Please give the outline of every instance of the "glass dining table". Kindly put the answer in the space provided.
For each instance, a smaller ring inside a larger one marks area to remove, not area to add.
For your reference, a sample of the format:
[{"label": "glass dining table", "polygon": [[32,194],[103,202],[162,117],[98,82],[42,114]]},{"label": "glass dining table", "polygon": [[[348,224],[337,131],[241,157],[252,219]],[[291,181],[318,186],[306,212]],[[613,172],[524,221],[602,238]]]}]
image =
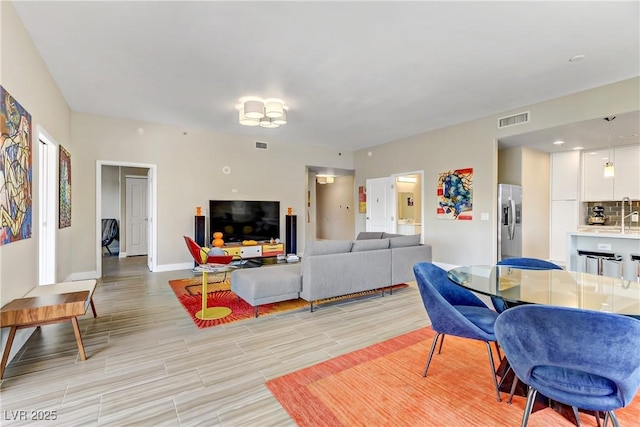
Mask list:
[{"label": "glass dining table", "polygon": [[[640,282],[564,270],[526,270],[508,266],[473,265],[455,268],[448,271],[448,277],[455,283],[469,290],[488,296],[500,298],[510,307],[522,304],[542,304],[610,312],[625,315],[640,316]],[[514,377],[513,371],[509,370],[507,361],[505,357],[496,372],[501,379],[499,385],[501,391],[526,396],[526,387]],[[550,407],[578,425],[574,412],[570,407],[547,399],[539,393],[532,411]],[[583,411],[593,414],[591,411]]]},{"label": "glass dining table", "polygon": [[449,270],[448,276],[454,283],[477,293],[502,299],[510,306],[529,303],[560,306],[610,312],[618,314],[640,316],[640,283],[624,279],[563,270],[527,270],[506,266],[473,265],[460,267]]}]

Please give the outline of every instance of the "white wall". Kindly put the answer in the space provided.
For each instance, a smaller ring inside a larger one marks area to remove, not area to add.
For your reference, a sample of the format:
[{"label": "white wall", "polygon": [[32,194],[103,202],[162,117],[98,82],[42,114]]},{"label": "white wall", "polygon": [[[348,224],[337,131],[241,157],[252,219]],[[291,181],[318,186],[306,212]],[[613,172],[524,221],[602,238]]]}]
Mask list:
[{"label": "white wall", "polygon": [[[120,226],[121,222],[120,205],[120,168],[116,166],[102,166],[101,183],[101,201],[102,219],[111,218],[115,218]],[[120,241],[116,239],[108,246],[112,253],[116,253],[120,252]],[[106,253],[106,248],[102,250]]]},{"label": "white wall", "polygon": [[[33,44],[16,12],[12,3],[0,0],[0,83],[31,115],[32,145],[32,237],[6,245],[0,246],[0,306],[14,299],[21,297],[38,284],[38,249],[39,191],[37,183],[39,182],[39,162],[38,137],[35,133],[39,124],[58,143],[63,145],[71,154],[72,168],[72,192],[77,180],[74,169],[77,163],[74,153],[74,147],[70,138],[70,110]],[[72,227],[56,230],[56,279],[59,280],[68,276],[71,272],[71,234],[77,226],[77,219],[80,213],[72,207]],[[30,331],[22,330],[16,335],[13,354],[29,336]],[[2,328],[2,342],[6,342],[7,328]],[[76,199],[72,196],[73,204]]]},{"label": "white wall", "polygon": [[316,184],[317,220],[317,238],[326,239],[353,239],[355,231],[354,224],[354,209],[357,209],[354,199],[354,175],[336,177],[333,184]]},{"label": "white wall", "polygon": [[102,201],[101,205],[102,211],[102,218],[114,218],[119,219],[120,215],[120,180],[119,176],[120,168],[116,166],[103,166],[102,169],[101,179],[102,191]]},{"label": "white wall", "polygon": [[[269,129],[262,129],[265,135],[257,139],[200,130],[188,129],[81,113],[72,113],[72,139],[83,143],[77,145],[75,155],[78,162],[73,174],[80,182],[74,188],[74,206],[87,214],[78,219],[79,232],[73,234],[74,253],[73,272],[89,275],[96,270],[95,241],[86,237],[95,231],[95,197],[96,161],[143,163],[157,166],[158,203],[158,249],[157,262],[159,266],[189,263],[190,257],[181,239],[183,235],[191,235],[193,231],[193,217],[196,206],[208,207],[209,199],[260,200],[279,200],[281,204],[281,223],[284,224],[285,208],[291,206],[298,215],[306,211],[307,165],[352,169],[353,154],[342,149],[340,154],[334,149],[278,142]],[[305,228],[298,226],[298,250],[303,252]],[[255,139],[269,142],[268,150],[255,149]],[[224,174],[222,170],[225,165],[231,169],[231,174]]]},{"label": "white wall", "polygon": [[548,153],[524,148],[522,152],[523,156],[522,184],[523,192],[522,226],[523,240],[523,256],[544,259],[549,259],[550,200],[550,157]]},{"label": "white wall", "polygon": [[[491,116],[357,151],[354,158],[357,185],[364,185],[366,179],[388,176],[408,170],[425,170],[423,211],[425,219],[423,225],[425,243],[433,244],[433,258],[437,261],[459,265],[470,264],[493,264],[496,257],[496,241],[497,161],[497,140],[503,137],[593,119],[640,109],[640,101],[638,97],[640,78],[635,78],[556,99],[496,114]],[[466,167],[474,167],[474,184],[473,191],[474,217],[472,221],[444,221],[436,218],[436,179],[439,172]],[[529,110],[531,121],[527,124],[501,129],[497,128],[498,117]],[[365,229],[365,214],[356,214],[356,233]],[[489,213],[489,220],[483,222],[480,218],[481,213]]]}]

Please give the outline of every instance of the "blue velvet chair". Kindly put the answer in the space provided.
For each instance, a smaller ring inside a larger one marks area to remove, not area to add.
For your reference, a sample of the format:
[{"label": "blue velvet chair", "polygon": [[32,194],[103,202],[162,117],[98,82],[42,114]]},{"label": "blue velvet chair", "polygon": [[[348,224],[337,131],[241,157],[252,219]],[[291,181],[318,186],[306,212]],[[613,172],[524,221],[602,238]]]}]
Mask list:
[{"label": "blue velvet chair", "polygon": [[[542,259],[522,257],[505,258],[498,262],[497,265],[506,266],[511,266],[519,269],[536,270],[561,270],[561,267],[551,262]],[[491,297],[492,304],[498,313],[505,311],[508,308],[506,304],[502,299],[495,297]]]},{"label": "blue velvet chair", "polygon": [[413,268],[424,306],[431,321],[431,325],[436,334],[432,343],[423,375],[426,377],[438,340],[441,337],[439,352],[440,354],[445,335],[450,335],[483,341],[486,343],[497,399],[501,401],[496,375],[496,371],[490,342],[496,342],[494,331],[494,323],[498,314],[485,305],[478,297],[471,292],[455,284],[448,279],[446,271],[431,263],[423,262],[415,264]]},{"label": "blue velvet chair", "polygon": [[495,324],[495,334],[506,357],[515,373],[529,388],[522,424],[526,426],[537,392],[555,401],[577,408],[605,413],[605,427],[610,417],[615,427],[619,425],[613,410],[629,405],[640,386],[640,321],[630,317],[604,312],[543,305],[524,305],[509,309],[501,314]]}]

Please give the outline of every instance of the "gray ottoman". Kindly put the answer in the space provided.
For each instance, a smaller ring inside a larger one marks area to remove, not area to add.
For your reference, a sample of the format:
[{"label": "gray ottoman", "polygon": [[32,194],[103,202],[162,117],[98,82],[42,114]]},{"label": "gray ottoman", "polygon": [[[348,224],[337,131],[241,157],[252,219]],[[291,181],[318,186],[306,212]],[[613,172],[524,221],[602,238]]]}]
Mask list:
[{"label": "gray ottoman", "polygon": [[280,265],[266,266],[256,268],[234,270],[231,275],[231,289],[234,293],[254,307],[255,311],[255,316],[258,317],[258,305],[294,299],[299,298],[299,293],[302,287],[301,263]]}]

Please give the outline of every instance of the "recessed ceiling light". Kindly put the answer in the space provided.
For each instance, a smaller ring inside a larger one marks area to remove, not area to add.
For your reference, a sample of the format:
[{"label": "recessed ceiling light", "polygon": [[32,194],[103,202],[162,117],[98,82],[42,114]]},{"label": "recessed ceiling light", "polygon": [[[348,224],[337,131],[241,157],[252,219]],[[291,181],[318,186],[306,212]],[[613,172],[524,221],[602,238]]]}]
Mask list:
[{"label": "recessed ceiling light", "polygon": [[569,62],[578,62],[586,58],[587,57],[583,54],[579,54],[574,56],[569,59]]},{"label": "recessed ceiling light", "polygon": [[638,134],[636,133],[631,133],[633,134],[622,135],[618,137],[621,139],[626,139],[631,138],[638,137]]},{"label": "recessed ceiling light", "polygon": [[561,140],[557,140],[552,143],[555,145],[561,145],[565,143],[565,141]]},{"label": "recessed ceiling light", "polygon": [[581,150],[585,147],[579,146],[575,147],[574,146],[573,150]]}]

